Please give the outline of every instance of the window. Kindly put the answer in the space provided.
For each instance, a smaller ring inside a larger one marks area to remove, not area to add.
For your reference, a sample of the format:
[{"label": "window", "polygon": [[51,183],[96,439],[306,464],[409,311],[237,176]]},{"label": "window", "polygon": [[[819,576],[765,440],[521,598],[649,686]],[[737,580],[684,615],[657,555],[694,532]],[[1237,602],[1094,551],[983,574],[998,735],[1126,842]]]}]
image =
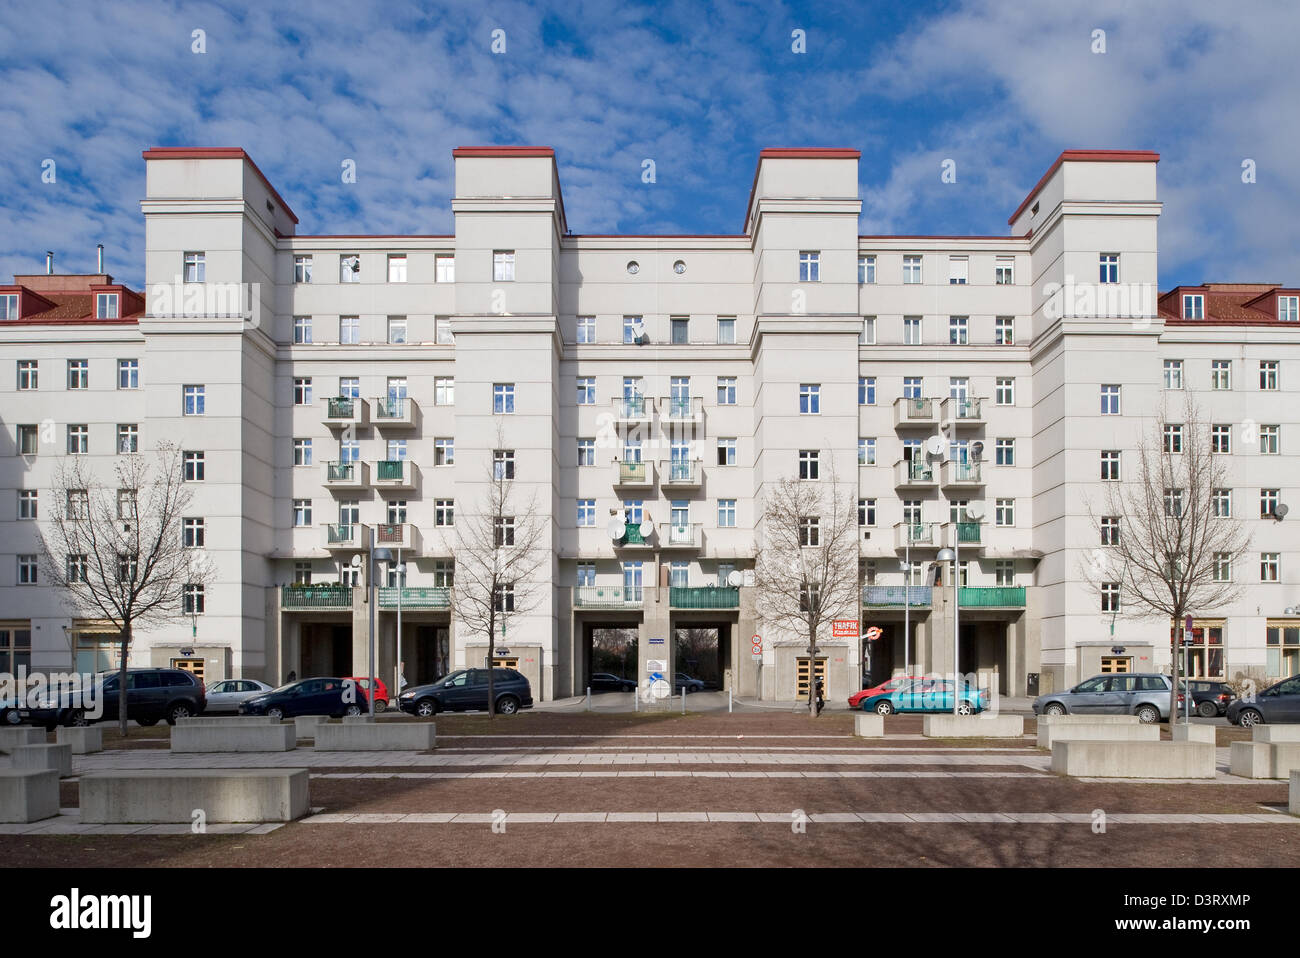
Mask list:
[{"label": "window", "polygon": [[949,382],[949,398],[965,402],[969,395],[969,381],[968,377],[950,377]]},{"label": "window", "polygon": [[339,344],[360,344],[360,325],[358,316],[340,316]]},{"label": "window", "polygon": [[995,444],[995,463],[999,466],[1015,466],[1015,440],[1012,438],[997,438]]},{"label": "window", "polygon": [[1012,257],[997,257],[995,261],[995,285],[1010,285],[1014,284],[1014,261]]},{"label": "window", "polygon": [[450,527],[454,526],[454,499],[435,499],[435,527]]},{"label": "window", "polygon": [[1204,318],[1204,296],[1200,294],[1184,294],[1182,297],[1182,318],[1199,320]]},{"label": "window", "polygon": [[735,344],[736,340],[736,321],[735,317],[723,317],[719,316],[717,322],[717,342],[720,344]]},{"label": "window", "polygon": [[408,335],[407,318],[404,316],[389,316],[387,319],[388,341],[391,344],[405,344],[408,340]]},{"label": "window", "polygon": [[1163,493],[1164,515],[1171,518],[1180,518],[1183,514],[1184,492],[1182,488],[1165,488]]},{"label": "window", "polygon": [[799,524],[800,545],[804,547],[818,547],[820,543],[820,528],[819,517],[800,517]]},{"label": "window", "polygon": [[205,283],[205,254],[201,252],[184,252],[183,257],[184,283]]},{"label": "window", "polygon": [[1121,386],[1117,384],[1107,384],[1101,386],[1101,415],[1121,415]]},{"label": "window", "polygon": [[495,383],[493,387],[493,414],[511,414],[515,412],[515,387],[513,383]]},{"label": "window", "polygon": [[360,283],[360,258],[358,254],[342,254],[340,258],[340,268],[339,283]]},{"label": "window", "polygon": [[312,380],[309,376],[304,378],[295,378],[293,381],[293,388],[294,404],[300,406],[312,404]]},{"label": "window", "polygon": [[1118,613],[1120,610],[1120,602],[1119,583],[1108,582],[1100,584],[1101,602],[1101,611],[1104,613]]},{"label": "window", "polygon": [[360,399],[360,381],[359,377],[339,377],[338,397],[348,399]]},{"label": "window", "polygon": [[920,400],[923,398],[923,377],[904,377],[903,382],[903,399]]},{"label": "window", "polygon": [[18,493],[18,519],[38,519],[38,490],[20,489]]},{"label": "window", "polygon": [[400,525],[408,522],[407,500],[390,500],[387,505],[387,525]]},{"label": "window", "polygon": [[67,426],[67,453],[72,454],[88,454],[88,424],[75,424]]},{"label": "window", "polygon": [[296,344],[308,344],[312,343],[312,318],[305,316],[295,316],[293,320],[293,342]]},{"label": "window", "polygon": [[358,440],[352,439],[342,439],[340,442],[339,460],[341,464],[356,463],[360,458],[360,444]]},{"label": "window", "polygon": [[494,517],[493,521],[494,531],[494,543],[496,548],[508,547],[515,545],[515,521],[513,516],[506,516],[502,517]]},{"label": "window", "polygon": [[451,438],[435,438],[434,442],[435,452],[435,466],[449,466],[454,465],[455,461],[454,456],[454,440]]},{"label": "window", "polygon": [[18,585],[33,585],[38,584],[38,557],[34,555],[19,555],[17,559],[18,567]]},{"label": "window", "polygon": [[1230,553],[1215,552],[1213,559],[1213,579],[1217,582],[1231,582],[1231,557]]},{"label": "window", "polygon": [[183,614],[190,615],[196,615],[203,614],[205,610],[205,603],[204,586],[200,584],[186,584],[183,593]]},{"label": "window", "polygon": [[671,317],[670,322],[671,344],[689,344],[689,319],[685,317]]},{"label": "window", "polygon": [[437,254],[435,257],[435,281],[438,283],[449,283],[454,282],[455,276],[455,266],[454,255],[450,254]]},{"label": "window", "polygon": [[968,345],[968,317],[964,316],[951,316],[949,323],[950,338],[949,343],[953,345]]},{"label": "window", "polygon": [[816,251],[801,251],[799,255],[799,282],[818,282],[820,278],[820,253]]},{"label": "window", "polygon": [[594,405],[596,402],[596,381],[594,377],[580,377],[576,379],[577,391],[577,405]]},{"label": "window", "polygon": [[922,318],[919,316],[905,316],[903,319],[904,345],[922,345]]},{"label": "window", "polygon": [[311,283],[312,279],[312,255],[295,255],[293,259],[294,265],[294,284]]},{"label": "window", "polygon": [[596,515],[594,499],[579,499],[577,502],[577,517],[576,524],[580,527],[594,527],[596,523],[595,519]]},{"label": "window", "polygon": [[577,342],[581,344],[590,344],[596,342],[595,316],[579,316],[577,319]]},{"label": "window", "polygon": [[1014,318],[1009,316],[998,316],[995,320],[995,330],[994,345],[1014,345]]},{"label": "window", "polygon": [[1180,360],[1163,360],[1163,384],[1165,389],[1183,389],[1183,362]]},{"label": "window", "polygon": [[388,265],[388,283],[405,283],[407,280],[407,256],[404,254],[389,254],[387,259]]},{"label": "window", "polygon": [[1293,676],[1300,672],[1300,625],[1290,622],[1283,623],[1269,622],[1266,626],[1267,666],[1266,670],[1269,675]]},{"label": "window", "polygon": [[801,415],[815,415],[820,413],[820,384],[800,384],[799,389],[799,411]]},{"label": "window", "polygon": [[69,582],[87,582],[88,554],[69,554],[66,561],[66,577]]},{"label": "window", "polygon": [[308,466],[312,465],[312,440],[309,438],[293,438],[293,462],[294,466]]},{"label": "window", "polygon": [[858,464],[861,466],[872,466],[876,465],[876,440],[873,436],[872,438],[859,438],[858,443]]},{"label": "window", "polygon": [[1272,552],[1260,553],[1260,582],[1276,582],[1280,580],[1280,553]]},{"label": "window", "polygon": [[858,390],[858,401],[859,405],[875,405],[876,401],[876,381],[875,377],[859,377]]},{"label": "window", "polygon": [[85,519],[89,517],[89,498],[88,491],[83,489],[69,489],[66,495],[66,518],[73,519]]},{"label": "window", "polygon": [[201,451],[183,451],[183,477],[185,481],[205,481],[205,453]]},{"label": "window", "polygon": [[1231,390],[1231,360],[1213,360],[1211,364],[1211,389],[1216,390]]},{"label": "window", "polygon": [[736,463],[736,438],[719,438],[717,441],[717,464],[720,466],[734,466]]},{"label": "window", "polygon": [[995,579],[995,585],[1001,587],[1011,587],[1015,585],[1015,564],[1014,560],[996,560],[994,563]]},{"label": "window", "polygon": [[1218,518],[1231,518],[1232,510],[1231,500],[1232,496],[1231,489],[1221,488],[1212,489],[1212,516]]},{"label": "window", "polygon": [[874,345],[876,342],[876,316],[865,316],[862,321],[862,327],[859,336],[859,344],[868,345]]},{"label": "window", "polygon": [[135,359],[118,359],[118,388],[125,390],[139,388],[139,361]]},{"label": "window", "polygon": [[905,255],[903,258],[903,280],[904,284],[920,284],[922,281],[922,257],[918,255]]},{"label": "window", "polygon": [[2,294],[0,297],[0,320],[15,320],[19,318],[19,307],[17,294]]},{"label": "window", "polygon": [[1119,283],[1118,269],[1119,265],[1119,254],[1103,253],[1099,257],[1099,282],[1103,284]]},{"label": "window", "polygon": [[1015,500],[1011,498],[997,498],[995,508],[995,525],[1001,527],[1011,527],[1015,525]]},{"label": "window", "polygon": [[1295,322],[1300,321],[1300,296],[1278,296],[1278,320],[1284,322]]},{"label": "window", "polygon": [[1277,455],[1280,451],[1280,425],[1260,425],[1259,430],[1259,439],[1260,453],[1264,455]]},{"label": "window", "polygon": [[1275,391],[1279,389],[1279,361],[1259,361],[1259,389],[1266,391]]},{"label": "window", "polygon": [[205,519],[186,517],[183,521],[182,536],[183,546],[187,548],[203,548],[205,544]]},{"label": "window", "polygon": [[819,476],[819,450],[800,450],[798,456],[798,475],[800,480],[817,480]]},{"label": "window", "polygon": [[859,284],[876,284],[876,255],[861,255],[858,260],[858,280]]},{"label": "window", "polygon": [[1117,546],[1120,542],[1120,518],[1116,516],[1101,516],[1100,521],[1100,541],[1103,546]]},{"label": "window", "polygon": [[493,252],[493,282],[509,282],[515,280],[515,254],[513,250],[506,251],[502,250]]},{"label": "window", "polygon": [[1167,424],[1162,427],[1163,449],[1164,454],[1181,454],[1183,450],[1183,426],[1179,424]]},{"label": "window", "polygon": [[876,524],[876,504],[877,500],[874,498],[863,498],[858,500],[858,526],[874,527]]},{"label": "window", "polygon": [[719,405],[733,405],[737,403],[736,394],[736,377],[717,377],[717,401]]},{"label": "window", "polygon": [[32,360],[19,360],[17,364],[17,390],[34,390],[38,388],[38,361]]},{"label": "window", "polygon": [[949,285],[966,285],[968,282],[968,257],[949,257]]},{"label": "window", "polygon": [[1216,424],[1211,426],[1211,451],[1214,453],[1227,454],[1231,452],[1231,425]]},{"label": "window", "polygon": [[137,424],[119,424],[117,428],[117,449],[119,453],[135,453],[139,451],[139,430]]},{"label": "window", "polygon": [[595,585],[595,563],[591,562],[579,562],[576,566],[576,577],[575,584],[579,587],[589,587]]},{"label": "window", "polygon": [[19,453],[22,455],[34,455],[37,453],[38,441],[38,433],[36,425],[18,425],[18,441]]},{"label": "window", "polygon": [[1276,509],[1280,501],[1280,489],[1260,489],[1260,518],[1270,518],[1274,517]]},{"label": "window", "polygon": [[515,607],[515,597],[513,583],[502,583],[493,598],[494,610],[499,614],[513,612]]},{"label": "window", "polygon": [[404,439],[387,439],[386,460],[390,462],[399,462],[407,460],[407,441]]},{"label": "window", "polygon": [[642,317],[638,315],[625,315],[623,318],[623,344],[633,344],[637,343],[643,331]]},{"label": "window", "polygon": [[997,378],[995,382],[995,404],[1001,406],[1015,406],[1014,385],[1015,381],[1014,378]]},{"label": "window", "polygon": [[183,416],[199,416],[205,414],[205,385],[184,385],[183,390]]},{"label": "window", "polygon": [[514,450],[506,449],[499,449],[493,451],[493,478],[499,480],[509,480],[515,478],[515,457]]},{"label": "window", "polygon": [[88,360],[79,359],[67,361],[68,377],[67,389],[72,390],[83,390],[88,389]]},{"label": "window", "polygon": [[1121,476],[1120,461],[1120,451],[1106,450],[1100,453],[1101,471],[1101,480],[1106,481],[1119,481]]},{"label": "window", "polygon": [[577,441],[577,466],[595,466],[595,438],[579,438]]},{"label": "window", "polygon": [[454,337],[451,326],[451,322],[449,317],[435,317],[435,335],[436,343],[442,345],[454,345]]},{"label": "window", "polygon": [[734,528],[736,525],[736,499],[718,499],[718,518],[717,523],[719,528]]}]

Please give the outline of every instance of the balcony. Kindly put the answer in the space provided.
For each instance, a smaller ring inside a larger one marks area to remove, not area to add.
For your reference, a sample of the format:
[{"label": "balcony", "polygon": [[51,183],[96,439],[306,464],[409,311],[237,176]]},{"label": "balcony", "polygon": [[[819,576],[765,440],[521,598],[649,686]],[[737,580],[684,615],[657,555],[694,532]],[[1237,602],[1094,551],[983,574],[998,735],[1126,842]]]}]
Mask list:
[{"label": "balcony", "polygon": [[640,531],[639,524],[634,522],[627,522],[624,536],[620,539],[614,541],[614,547],[618,549],[649,550],[652,546],[652,537],[643,536]]},{"label": "balcony", "polygon": [[381,587],[378,591],[378,608],[382,610],[395,610],[400,606],[404,611],[445,610],[451,608],[451,589],[446,587]]},{"label": "balcony", "polygon": [[654,480],[654,470],[652,462],[644,461],[616,461],[614,465],[615,472],[614,485],[618,488],[648,488],[653,486]]},{"label": "balcony", "polygon": [[654,406],[653,400],[642,397],[628,397],[613,400],[615,422],[624,423],[650,423],[652,419]]},{"label": "balcony", "polygon": [[666,487],[676,489],[698,488],[702,481],[702,462],[698,459],[689,459],[685,460],[666,460],[661,463],[661,484]]},{"label": "balcony", "polygon": [[929,608],[932,603],[931,587],[927,585],[917,586],[890,586],[868,585],[862,588],[862,604],[864,608],[888,609],[893,608]]},{"label": "balcony", "polygon": [[943,472],[943,486],[948,487],[975,488],[985,485],[982,477],[981,462],[950,460],[944,463]]},{"label": "balcony", "polygon": [[702,523],[675,524],[670,522],[659,523],[658,533],[660,549],[701,549],[702,531]]},{"label": "balcony", "polygon": [[907,523],[895,523],[895,549],[937,547],[938,543],[937,523]]},{"label": "balcony", "polygon": [[332,523],[323,525],[323,541],[326,549],[334,551],[346,551],[363,550],[369,547],[369,528],[365,525],[358,523],[345,524],[341,523]]},{"label": "balcony", "polygon": [[707,587],[671,587],[669,591],[670,608],[694,610],[717,609],[739,609],[739,588],[733,587],[705,586]]},{"label": "balcony", "polygon": [[660,400],[660,412],[661,420],[669,422],[698,423],[703,420],[703,402],[702,397],[667,397]]},{"label": "balcony", "polygon": [[985,421],[982,414],[982,400],[977,398],[960,399],[948,398],[942,401],[941,408],[942,419],[946,422],[951,422],[958,426],[977,426],[984,425]]},{"label": "balcony", "polygon": [[367,425],[369,412],[368,405],[364,400],[344,397],[335,397],[324,400],[325,408],[323,423],[327,426],[333,428],[341,428],[349,426],[358,427],[363,427]]},{"label": "balcony", "polygon": [[399,523],[397,524],[380,524],[375,527],[375,534],[376,546],[406,552],[419,553],[421,542],[420,532],[413,523]]},{"label": "balcony", "polygon": [[982,522],[965,521],[953,523],[956,528],[956,543],[962,546],[982,546]]},{"label": "balcony", "polygon": [[1006,608],[1025,608],[1025,587],[1003,587],[963,587],[958,589],[958,604],[963,607]]},{"label": "balcony", "polygon": [[352,587],[336,583],[322,583],[313,585],[289,585],[281,587],[281,608],[285,611],[343,611],[352,609],[354,591]]},{"label": "balcony", "polygon": [[635,610],[643,607],[643,589],[639,586],[578,586],[573,589],[573,604],[575,608],[613,610]]},{"label": "balcony", "polygon": [[921,428],[932,427],[938,424],[939,420],[936,409],[937,405],[936,401],[932,399],[913,399],[900,397],[894,400],[894,422],[895,428],[907,428],[912,427]]},{"label": "balcony", "polygon": [[924,458],[898,460],[895,465],[895,488],[937,488],[938,481],[934,467]]},{"label": "balcony", "polygon": [[374,486],[378,489],[414,491],[418,485],[418,466],[410,460],[383,460],[375,463]]},{"label": "balcony", "polygon": [[407,397],[383,397],[372,400],[374,425],[389,431],[412,430],[419,426],[419,409],[414,399]]},{"label": "balcony", "polygon": [[360,461],[344,462],[332,461],[324,463],[325,475],[325,486],[330,489],[351,490],[362,490],[369,487],[369,467],[367,463]]}]

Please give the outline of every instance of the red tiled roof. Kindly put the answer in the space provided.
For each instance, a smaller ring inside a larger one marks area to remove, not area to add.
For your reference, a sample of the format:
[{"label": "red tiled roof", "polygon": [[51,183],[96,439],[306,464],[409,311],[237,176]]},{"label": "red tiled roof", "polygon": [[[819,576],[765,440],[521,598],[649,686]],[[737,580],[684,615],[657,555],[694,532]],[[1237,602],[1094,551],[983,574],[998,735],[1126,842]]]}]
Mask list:
[{"label": "red tiled roof", "polygon": [[[1184,325],[1222,324],[1227,325],[1283,325],[1300,328],[1300,324],[1280,322],[1277,317],[1275,302],[1271,294],[1278,292],[1294,295],[1294,291],[1275,284],[1240,284],[1210,283],[1199,286],[1179,286],[1161,295],[1158,301],[1158,313],[1175,324]],[[1182,314],[1182,295],[1190,293],[1205,296],[1204,319],[1183,319]]]}]

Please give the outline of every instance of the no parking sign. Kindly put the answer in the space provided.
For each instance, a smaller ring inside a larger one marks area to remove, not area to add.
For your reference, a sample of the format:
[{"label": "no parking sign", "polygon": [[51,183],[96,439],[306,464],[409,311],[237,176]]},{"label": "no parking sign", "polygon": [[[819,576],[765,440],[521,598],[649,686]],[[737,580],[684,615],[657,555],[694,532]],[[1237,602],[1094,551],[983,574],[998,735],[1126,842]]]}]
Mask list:
[{"label": "no parking sign", "polygon": [[755,661],[761,661],[763,652],[761,636],[758,634],[754,634],[751,639],[752,649],[751,647],[752,656]]}]

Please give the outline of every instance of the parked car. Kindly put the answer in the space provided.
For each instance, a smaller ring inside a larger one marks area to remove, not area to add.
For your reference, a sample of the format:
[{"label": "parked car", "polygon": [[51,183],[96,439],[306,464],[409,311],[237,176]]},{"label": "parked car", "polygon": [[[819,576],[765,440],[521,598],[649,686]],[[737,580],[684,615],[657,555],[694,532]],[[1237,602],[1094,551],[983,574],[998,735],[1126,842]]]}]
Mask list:
[{"label": "parked car", "polygon": [[1251,696],[1234,700],[1226,708],[1226,716],[1231,723],[1247,727],[1265,723],[1287,723],[1300,722],[1300,676],[1291,676]]},{"label": "parked car", "polygon": [[[455,670],[435,683],[408,689],[399,696],[399,707],[401,711],[421,717],[429,717],[443,711],[488,710],[488,670],[484,668]],[[530,684],[522,674],[513,669],[494,668],[492,677],[495,711],[502,714],[514,714],[521,709],[531,708],[533,703]]]},{"label": "parked car", "polygon": [[[862,704],[867,700],[895,690],[910,682],[923,680],[922,676],[896,676],[884,682],[871,687],[865,688],[849,697],[848,703],[851,708],[866,707]],[[870,711],[867,707],[865,710]]]},{"label": "parked car", "polygon": [[[206,691],[203,682],[186,670],[167,668],[138,668],[127,670],[127,718],[145,726],[151,726],[164,719],[172,726],[180,718],[202,714],[206,704]],[[58,725],[84,726],[97,721],[117,720],[119,716],[120,684],[121,674],[117,671],[99,673],[92,688],[87,690],[84,697],[51,691],[46,693],[35,708],[19,709],[20,719],[51,729]]]},{"label": "parked car", "polygon": [[228,679],[217,682],[207,689],[205,714],[236,713],[241,702],[258,694],[273,691],[273,687],[261,681],[249,679]]},{"label": "parked car", "polygon": [[[380,712],[387,709],[390,701],[388,690],[383,680],[376,675],[375,679],[377,692],[375,700],[375,711]],[[354,682],[369,695],[369,679],[363,676],[344,677]]]},{"label": "parked car", "polygon": [[[1136,714],[1142,722],[1148,724],[1168,720],[1172,681],[1169,676],[1158,673],[1120,673],[1094,676],[1069,689],[1039,696],[1032,704],[1034,715],[1085,714]],[[1182,706],[1185,698],[1180,690],[1177,705]]]},{"label": "parked car", "polygon": [[1217,717],[1225,714],[1228,706],[1236,696],[1229,685],[1225,683],[1196,680],[1191,680],[1186,683],[1186,688],[1192,693],[1192,711],[1203,717]]},{"label": "parked car", "polygon": [[861,708],[881,714],[930,712],[934,713],[953,712],[955,704],[957,713],[965,715],[977,713],[989,708],[988,691],[963,684],[957,692],[953,680],[929,679],[907,680],[896,688],[878,694],[862,701]]},{"label": "parked car", "polygon": [[335,677],[319,677],[295,681],[277,689],[248,698],[238,705],[238,715],[265,715],[283,719],[303,715],[326,715],[332,717],[363,714],[369,711],[369,704],[364,690],[348,679]]},{"label": "parked car", "polygon": [[592,673],[588,684],[592,692],[636,692],[637,685],[635,680],[615,676],[609,673]]},{"label": "parked car", "polygon": [[705,684],[702,680],[693,677],[687,674],[678,672],[674,676],[674,692],[680,692],[693,693],[705,690]]}]

